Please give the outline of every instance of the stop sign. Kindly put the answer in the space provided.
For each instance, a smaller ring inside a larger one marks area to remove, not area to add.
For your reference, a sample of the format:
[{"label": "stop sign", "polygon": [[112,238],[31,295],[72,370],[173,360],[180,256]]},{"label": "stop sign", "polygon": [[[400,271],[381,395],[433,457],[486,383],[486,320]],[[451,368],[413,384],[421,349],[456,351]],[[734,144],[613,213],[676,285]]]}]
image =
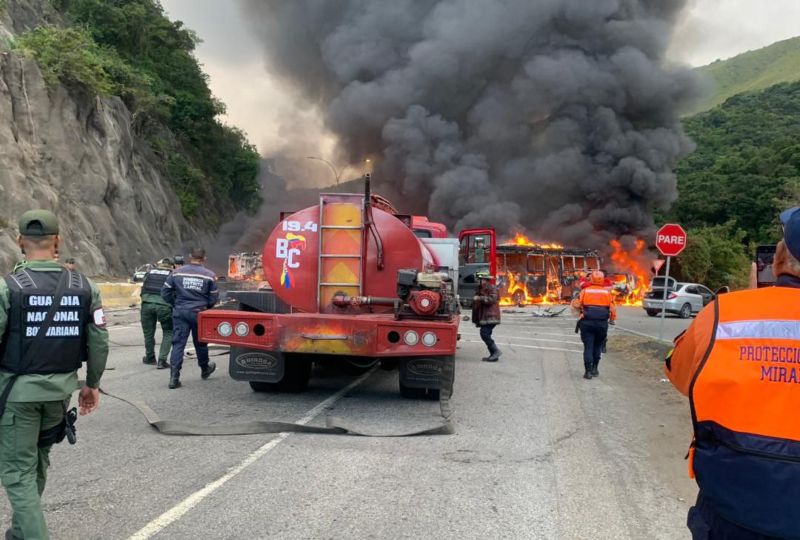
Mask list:
[{"label": "stop sign", "polygon": [[687,240],[687,233],[679,224],[665,224],[657,233],[656,242],[656,246],[663,255],[669,257],[678,255],[685,249]]}]

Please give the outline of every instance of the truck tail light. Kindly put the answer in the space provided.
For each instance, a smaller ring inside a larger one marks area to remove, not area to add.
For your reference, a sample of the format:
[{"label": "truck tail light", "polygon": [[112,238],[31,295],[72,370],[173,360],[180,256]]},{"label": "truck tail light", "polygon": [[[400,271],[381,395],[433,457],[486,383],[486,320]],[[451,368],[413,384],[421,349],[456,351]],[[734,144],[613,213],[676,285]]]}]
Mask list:
[{"label": "truck tail light", "polygon": [[250,329],[248,324],[244,322],[238,322],[235,327],[235,332],[237,336],[242,337],[246,337],[249,333]]},{"label": "truck tail light", "polygon": [[223,337],[227,337],[231,336],[233,332],[233,328],[230,322],[221,322],[217,327],[217,331],[219,335]]},{"label": "truck tail light", "polygon": [[404,335],[404,341],[406,345],[411,346],[416,346],[419,342],[419,335],[414,330],[408,330]]},{"label": "truck tail light", "polygon": [[435,333],[431,332],[427,332],[423,334],[422,339],[423,344],[427,347],[432,347],[437,344],[438,339]]}]

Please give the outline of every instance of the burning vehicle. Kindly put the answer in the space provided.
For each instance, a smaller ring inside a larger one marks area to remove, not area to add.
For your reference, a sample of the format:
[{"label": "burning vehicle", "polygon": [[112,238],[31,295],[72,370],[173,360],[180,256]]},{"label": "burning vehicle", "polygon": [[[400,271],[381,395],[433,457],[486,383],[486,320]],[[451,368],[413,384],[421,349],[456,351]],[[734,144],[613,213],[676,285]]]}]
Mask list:
[{"label": "burning vehicle", "polygon": [[264,281],[264,274],[261,253],[255,252],[243,252],[245,253],[231,254],[228,258],[228,264],[227,279],[234,281]]},{"label": "burning vehicle", "polygon": [[587,273],[601,268],[601,258],[599,252],[592,250],[570,248],[557,244],[538,243],[530,240],[522,234],[517,234],[514,239],[497,247],[497,281],[501,296],[501,304],[507,306],[522,306],[534,304],[552,304],[569,302],[579,287],[580,279]]},{"label": "burning vehicle", "polygon": [[609,246],[610,260],[604,261],[600,250],[573,248],[554,243],[536,242],[519,233],[508,241],[495,246],[494,231],[486,230],[474,230],[469,238],[472,244],[466,244],[462,239],[461,252],[462,279],[459,284],[459,292],[465,305],[471,301],[472,293],[469,288],[473,281],[470,277],[476,270],[487,269],[496,277],[501,296],[501,306],[518,306],[568,303],[578,294],[587,274],[594,270],[604,270],[616,303],[620,305],[641,306],[651,275],[649,268],[651,262],[644,241],[638,240],[632,250],[625,250],[620,242],[612,241]]},{"label": "burning vehicle", "polygon": [[612,293],[617,304],[629,306],[641,306],[647,292],[652,275],[650,268],[653,261],[647,250],[647,243],[640,239],[635,242],[634,249],[626,250],[620,241],[613,240],[609,243],[612,250],[610,257],[610,265],[614,270],[609,275],[612,281]]}]

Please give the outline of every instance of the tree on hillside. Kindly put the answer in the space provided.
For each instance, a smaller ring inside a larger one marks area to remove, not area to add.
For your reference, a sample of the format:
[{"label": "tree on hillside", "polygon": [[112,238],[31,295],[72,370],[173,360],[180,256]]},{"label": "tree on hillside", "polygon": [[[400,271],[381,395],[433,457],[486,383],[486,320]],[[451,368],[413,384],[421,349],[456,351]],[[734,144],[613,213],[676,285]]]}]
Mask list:
[{"label": "tree on hillside", "polygon": [[730,231],[744,231],[743,243],[773,243],[778,240],[777,218],[790,187],[800,182],[800,83],[780,84],[763,92],[736,96],[711,111],[685,120],[685,128],[697,145],[696,152],[682,161],[678,168],[680,198],[666,217],[698,229],[731,224]]},{"label": "tree on hillside", "polygon": [[678,258],[678,266],[676,274],[682,280],[706,285],[713,290],[726,286],[738,289],[747,287],[750,269],[750,259],[742,242],[744,231],[734,231],[732,223],[722,225],[690,229],[687,247]]},{"label": "tree on hillside", "polygon": [[[51,0],[52,4],[73,24],[73,28],[38,28],[16,40],[18,49],[37,60],[50,83],[79,84],[99,95],[119,95],[134,115],[136,128],[163,160],[163,170],[177,193],[185,216],[201,218],[208,223],[216,221],[227,208],[253,210],[261,203],[258,179],[259,155],[240,130],[223,125],[217,117],[224,112],[224,105],[212,96],[206,76],[194,56],[198,36],[179,22],[169,21],[158,0]],[[162,126],[167,126],[177,140],[177,148],[172,140],[165,140]],[[201,216],[198,212],[200,200],[208,201]]]}]

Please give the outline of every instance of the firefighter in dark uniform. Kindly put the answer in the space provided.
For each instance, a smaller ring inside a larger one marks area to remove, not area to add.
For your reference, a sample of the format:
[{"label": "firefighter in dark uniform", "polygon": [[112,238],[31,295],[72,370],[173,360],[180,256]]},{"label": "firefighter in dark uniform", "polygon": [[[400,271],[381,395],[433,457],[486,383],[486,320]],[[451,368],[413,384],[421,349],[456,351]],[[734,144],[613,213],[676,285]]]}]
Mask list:
[{"label": "firefighter in dark uniform", "polygon": [[[168,259],[163,259],[158,262],[157,267],[150,270],[146,273],[143,283],[141,294],[141,311],[140,315],[145,347],[145,355],[143,359],[143,364],[156,365],[158,369],[164,369],[170,366],[167,361],[169,355],[173,334],[172,307],[162,298],[161,293],[164,284],[172,271],[172,261]],[[155,354],[155,336],[157,323],[160,323],[162,331],[162,338],[157,361]]]},{"label": "firefighter in dark uniform", "polygon": [[487,362],[497,362],[502,353],[492,338],[493,329],[500,324],[499,294],[496,286],[491,282],[491,276],[488,271],[479,271],[475,275],[479,280],[479,286],[476,295],[473,299],[473,305],[472,322],[480,329],[480,336],[488,348],[489,356],[481,359]]},{"label": "firefighter in dark uniform", "polygon": [[67,436],[73,442],[71,429],[75,411],[66,411],[71,394],[79,388],[77,371],[85,360],[87,364],[86,383],[80,390],[78,400],[81,416],[93,412],[100,403],[99,386],[108,353],[108,336],[99,292],[95,285],[79,272],[68,270],[57,262],[59,242],[57,218],[50,211],[34,210],[22,215],[19,222],[20,236],[18,242],[26,259],[0,282],[0,405],[3,410],[0,420],[0,479],[6,491],[13,512],[11,528],[6,532],[6,539],[49,539],[40,499],[45,484],[51,446]]},{"label": "firefighter in dark uniform", "polygon": [[166,280],[161,292],[163,299],[173,307],[173,331],[172,352],[170,360],[171,374],[169,384],[170,390],[181,387],[180,376],[186,343],[191,333],[202,379],[206,379],[216,370],[216,363],[209,362],[208,345],[199,341],[197,321],[198,313],[215,306],[219,295],[214,272],[204,266],[206,259],[205,250],[197,248],[192,250],[189,264],[177,268]]}]

